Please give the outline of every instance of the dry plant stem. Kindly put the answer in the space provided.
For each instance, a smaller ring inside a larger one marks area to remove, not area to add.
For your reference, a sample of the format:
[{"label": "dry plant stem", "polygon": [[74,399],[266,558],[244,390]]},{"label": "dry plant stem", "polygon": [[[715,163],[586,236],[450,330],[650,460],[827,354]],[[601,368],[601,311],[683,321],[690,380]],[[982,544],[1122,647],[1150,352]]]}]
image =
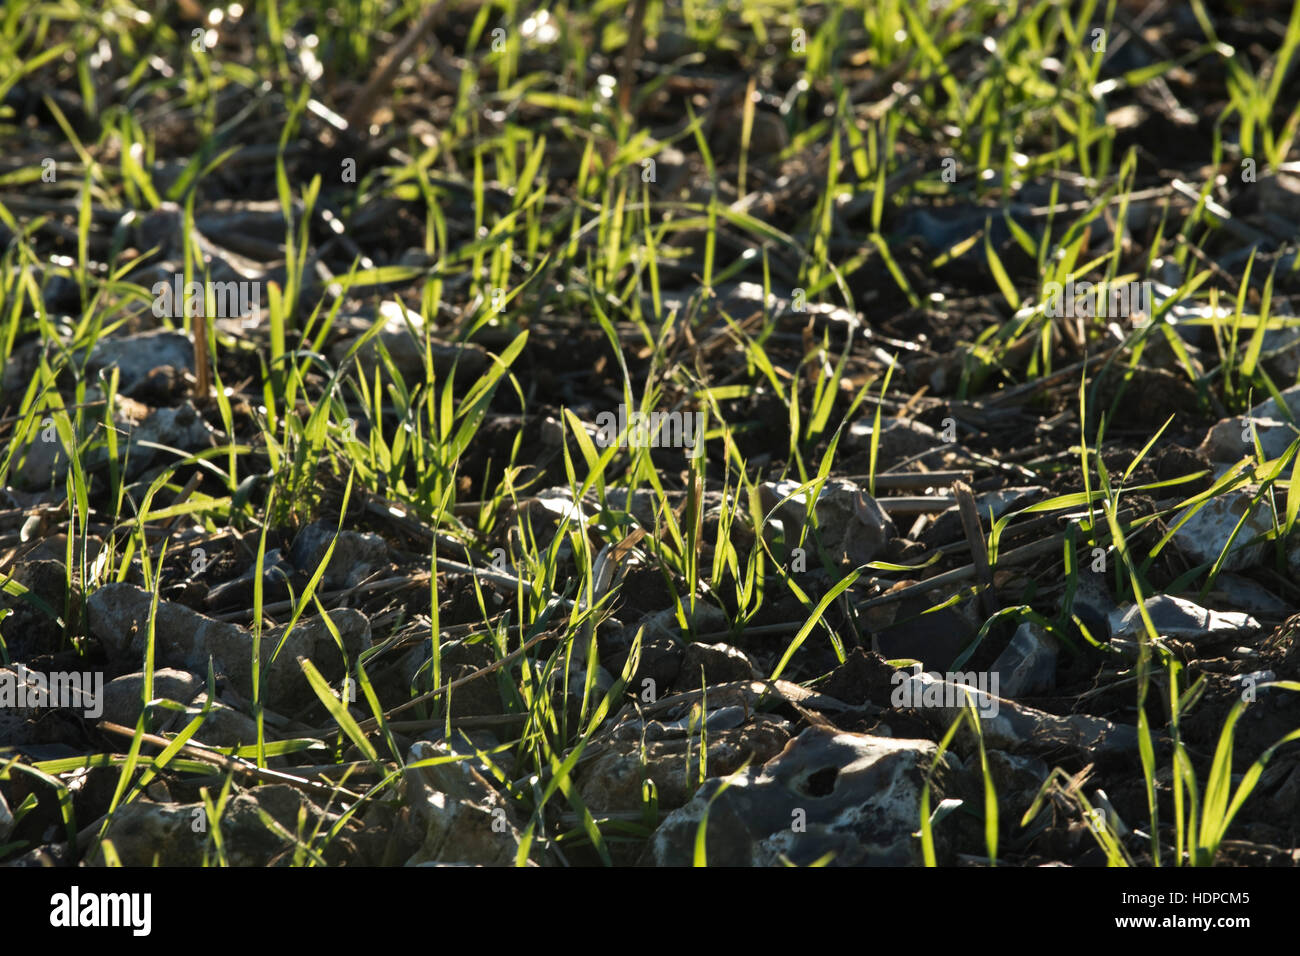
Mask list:
[{"label": "dry plant stem", "polygon": [[[414,586],[428,583],[428,573],[421,573],[412,576],[387,578],[368,584],[364,582],[354,587],[320,592],[316,595],[323,603],[344,596],[363,593],[371,594],[394,590],[404,586]],[[253,618],[253,608],[212,615],[214,620],[229,622],[248,620]],[[291,599],[262,605],[263,616],[294,610],[295,604]]]},{"label": "dry plant stem", "polygon": [[957,503],[955,499],[947,496],[900,496],[890,498],[884,497],[876,499],[877,504],[890,516],[905,516],[921,514],[930,514],[946,511]]},{"label": "dry plant stem", "polygon": [[629,112],[635,64],[642,56],[644,44],[644,22],[646,14],[647,0],[633,0],[629,13],[629,38],[624,53],[619,82],[620,88],[620,109],[626,117]]},{"label": "dry plant stem", "polygon": [[[355,801],[361,796],[336,786],[331,787],[284,772],[261,767],[193,744],[184,744],[177,753],[218,767],[224,771],[236,773],[268,783],[282,783],[328,797],[341,794]],[[132,738],[136,735],[136,730],[108,721],[100,721],[96,726],[100,729],[123,737]],[[148,733],[140,733],[142,741],[163,749],[171,746],[173,741],[165,737]],[[78,836],[79,846],[82,838],[83,831]],[[93,825],[86,830],[92,830],[97,825]]]},{"label": "dry plant stem", "polygon": [[[92,408],[106,405],[108,400],[102,399],[78,403],[69,403],[63,406],[66,411],[71,412],[78,409]],[[26,414],[18,414],[0,418],[0,426],[6,426],[22,420],[29,416]]]},{"label": "dry plant stem", "polygon": [[445,7],[445,0],[440,0],[426,10],[424,14],[382,61],[366,85],[357,96],[345,118],[350,129],[355,130],[365,125],[376,102],[388,91],[401,64],[410,54],[426,33],[431,30]]},{"label": "dry plant stem", "polygon": [[609,727],[617,727],[625,718],[652,719],[709,698],[716,700],[731,693],[749,691],[757,696],[756,707],[761,707],[774,696],[782,701],[798,703],[800,695],[805,700],[816,697],[816,693],[784,680],[753,679],[720,683],[703,690],[684,691],[660,699],[649,705],[630,703],[624,706],[610,721]]},{"label": "dry plant stem", "polygon": [[[940,470],[942,471],[895,473],[883,473],[875,475],[875,482],[877,490],[909,489],[947,486],[958,480],[970,482],[973,478],[973,472],[966,470]],[[849,480],[867,481],[869,476],[848,476]]]},{"label": "dry plant stem", "polygon": [[[882,473],[875,476],[877,490],[894,490],[949,486],[955,480],[972,480],[973,472],[966,470],[943,470],[926,472]],[[459,516],[476,514],[483,508],[493,504],[490,500],[459,502],[453,506],[453,513]],[[904,502],[912,499],[900,498],[891,499],[877,498],[878,502],[888,510],[891,502]],[[842,479],[865,483],[869,475],[844,475]],[[686,495],[685,491],[668,489],[665,493],[667,497],[674,498]],[[535,496],[518,497],[515,503],[522,505],[539,499]],[[375,512],[381,514],[387,514],[382,503],[376,503]],[[941,510],[955,503],[950,499],[942,499],[944,503],[941,508],[931,510]],[[937,497],[932,503],[939,504]]]},{"label": "dry plant stem", "polygon": [[[472,567],[447,558],[438,558],[438,571],[451,571],[471,575],[512,588],[520,588],[526,594],[532,595],[535,590],[531,583],[504,572]],[[545,596],[547,600],[555,602],[567,610],[572,610],[575,606],[574,602],[549,592]]]},{"label": "dry plant stem", "polygon": [[[393,715],[407,710],[417,705],[440,697],[474,680],[491,674],[517,659],[524,653],[543,640],[560,636],[560,632],[556,630],[547,630],[536,635],[518,648],[501,659],[462,678],[453,681],[427,693],[414,698],[385,712],[384,716],[386,720]],[[362,732],[368,733],[378,729],[379,723],[377,719],[371,718],[357,723]]]},{"label": "dry plant stem", "polygon": [[[891,603],[922,594],[934,589],[960,583],[977,576],[975,565],[970,564],[911,585],[865,601],[858,605],[859,610]],[[1063,532],[1050,537],[1004,553],[999,556],[999,566],[1011,565],[1058,550],[1067,537]]]},{"label": "dry plant stem", "polygon": [[204,407],[209,398],[211,387],[208,346],[208,327],[207,316],[195,314],[192,318],[192,331],[194,342],[194,352],[196,375],[194,390],[195,405]]},{"label": "dry plant stem", "polygon": [[954,483],[953,487],[965,536],[971,549],[972,562],[979,587],[978,598],[982,614],[986,618],[992,615],[996,610],[993,592],[993,580],[987,557],[987,551],[977,508],[970,488],[965,482],[959,481]]},{"label": "dry plant stem", "polygon": [[986,404],[993,407],[1009,402],[1021,400],[1030,395],[1077,377],[1080,370],[1091,367],[1109,360],[1119,351],[1119,347],[1114,347],[1080,361],[1075,362],[1050,374],[1030,382],[1007,389],[989,398]]},{"label": "dry plant stem", "polygon": [[[453,729],[474,729],[478,728],[499,729],[520,729],[527,722],[529,714],[502,714],[465,717],[459,718],[453,717],[450,722]],[[445,726],[447,722],[445,717],[425,720],[393,721],[388,722],[389,729],[398,733],[418,732]]]}]

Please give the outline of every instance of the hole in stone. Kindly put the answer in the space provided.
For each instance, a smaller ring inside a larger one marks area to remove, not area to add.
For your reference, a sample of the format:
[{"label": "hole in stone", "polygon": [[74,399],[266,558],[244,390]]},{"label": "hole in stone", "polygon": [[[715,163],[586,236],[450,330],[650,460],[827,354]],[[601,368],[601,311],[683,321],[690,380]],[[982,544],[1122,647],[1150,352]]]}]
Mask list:
[{"label": "hole in stone", "polygon": [[805,789],[808,795],[816,797],[827,796],[833,792],[838,772],[838,768],[832,766],[816,771],[807,778],[805,784]]}]

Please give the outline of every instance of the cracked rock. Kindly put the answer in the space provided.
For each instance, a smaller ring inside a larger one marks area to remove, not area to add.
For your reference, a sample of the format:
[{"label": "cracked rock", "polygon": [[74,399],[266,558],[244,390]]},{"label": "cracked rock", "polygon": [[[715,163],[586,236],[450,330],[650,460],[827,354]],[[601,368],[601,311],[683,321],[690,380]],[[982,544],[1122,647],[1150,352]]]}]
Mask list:
[{"label": "cracked rock", "polygon": [[[216,673],[225,675],[240,698],[252,699],[252,633],[237,625],[216,621],[174,602],[159,601],[155,625],[155,652],[158,665],[206,674],[210,655]],[[286,629],[282,627],[264,632],[260,645],[264,699],[269,707],[295,709],[318,700],[298,663],[299,659],[311,660],[328,681],[342,678],[345,664],[324,620],[318,616],[298,621],[276,654]],[[150,592],[123,582],[100,587],[88,600],[89,627],[112,658],[143,659],[149,627]],[[365,615],[354,609],[338,609],[328,612],[351,661],[370,644],[370,627]]]},{"label": "cracked rock", "polygon": [[[281,784],[255,787],[232,798],[220,820],[223,845],[230,866],[272,866],[293,854],[293,835],[300,833],[299,813],[306,812],[306,829],[302,838],[305,842],[321,820],[321,830],[326,832],[339,815],[324,813],[293,787]],[[217,852],[208,834],[212,824],[202,803],[153,802],[142,798],[118,807],[105,834],[124,866],[202,866],[206,852],[209,861],[217,860]],[[98,844],[87,860],[87,865],[105,866],[103,846]],[[342,850],[346,844],[337,843],[334,852]],[[263,813],[271,820],[269,825],[263,818]]]},{"label": "cracked rock", "polygon": [[[407,866],[434,863],[462,863],[501,866],[513,866],[523,839],[513,809],[467,760],[408,768],[404,774],[408,799],[426,828],[423,846],[407,862]],[[408,765],[434,758],[451,756],[453,752],[445,742],[434,743],[422,740],[414,743],[408,755]]]},{"label": "cracked rock", "polygon": [[[660,808],[673,810],[687,803],[700,785],[700,732],[697,725],[692,736],[688,718],[670,722],[629,722],[618,727],[616,749],[602,754],[575,774],[581,798],[592,812],[606,813],[639,811],[642,806],[643,779],[653,781]],[[759,765],[780,753],[790,739],[790,723],[772,715],[754,715],[746,727],[738,724],[746,718],[743,708],[732,706],[712,711],[707,718],[707,753],[704,764],[710,775],[728,776],[747,762]],[[640,735],[643,729],[646,741],[643,763]]]},{"label": "cracked rock", "polygon": [[[661,824],[641,857],[642,865],[683,866],[692,864],[697,831],[707,809],[706,848],[708,863],[715,866],[774,866],[786,860],[805,866],[831,853],[831,865],[918,865],[921,845],[912,835],[918,825],[921,790],[937,749],[934,742],[869,736],[810,727],[764,765],[731,777],[725,790],[723,777],[709,779],[688,804],[674,811]],[[946,778],[941,767],[935,778],[933,804],[940,802]]]}]

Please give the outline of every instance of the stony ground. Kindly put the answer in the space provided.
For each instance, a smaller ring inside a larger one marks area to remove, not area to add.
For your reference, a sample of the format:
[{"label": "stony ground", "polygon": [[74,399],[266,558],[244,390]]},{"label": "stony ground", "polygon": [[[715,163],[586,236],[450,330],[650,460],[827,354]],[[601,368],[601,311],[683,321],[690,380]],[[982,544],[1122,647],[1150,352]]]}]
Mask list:
[{"label": "stony ground", "polygon": [[[278,20],[186,3],[1,17],[0,126],[11,147],[0,161],[0,864],[922,865],[1297,865],[1300,853],[1300,532],[1297,528],[1300,418],[1300,165],[1294,161],[1300,16],[1284,3],[1228,4],[873,4],[867,9],[755,4],[526,11],[512,5],[286,4]],[[1103,281],[1131,292],[1120,304],[1083,284]]]}]

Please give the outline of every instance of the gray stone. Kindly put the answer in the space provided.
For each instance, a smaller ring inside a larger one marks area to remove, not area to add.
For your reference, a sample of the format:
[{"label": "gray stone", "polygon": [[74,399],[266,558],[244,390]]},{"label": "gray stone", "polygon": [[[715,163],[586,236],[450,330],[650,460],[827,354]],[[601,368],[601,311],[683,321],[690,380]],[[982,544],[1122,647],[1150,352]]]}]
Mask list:
[{"label": "gray stone", "polygon": [[189,336],[184,333],[163,329],[123,336],[107,336],[99,339],[90,354],[88,368],[92,374],[102,368],[115,367],[119,370],[119,391],[128,392],[155,368],[163,366],[194,372],[194,349]]},{"label": "gray stone", "polygon": [[[877,465],[879,471],[932,449],[943,444],[943,437],[939,432],[922,422],[910,419],[903,419],[882,415],[880,422],[880,435],[877,445]],[[849,437],[853,443],[852,447],[869,453],[871,440],[875,425],[874,415],[856,421],[850,426]]]},{"label": "gray stone", "polygon": [[[155,625],[155,658],[158,664],[206,674],[209,656],[216,671],[226,676],[237,693],[246,700],[252,697],[252,634],[242,627],[214,620],[176,603],[159,601]],[[343,660],[324,621],[318,616],[299,621],[279,648],[286,625],[263,633],[260,651],[265,703],[270,707],[296,709],[317,699],[297,661],[310,659],[328,680],[335,681],[343,677]],[[91,633],[102,641],[111,658],[143,659],[148,632],[151,593],[129,584],[117,583],[100,588],[88,599],[88,614]],[[329,613],[351,661],[370,644],[369,620],[356,609],[336,609]]]},{"label": "gray stone", "polygon": [[175,260],[183,257],[184,220],[179,204],[165,200],[158,208],[141,216],[131,214],[131,243],[143,252],[157,247],[162,258]]},{"label": "gray stone", "polygon": [[[853,482],[845,479],[828,479],[823,485],[815,506],[815,512],[822,541],[834,560],[860,566],[876,559],[888,549],[890,539],[896,536],[894,524],[873,498]],[[778,504],[800,486],[797,482],[788,480],[779,482],[767,482],[758,487],[765,512],[777,507],[774,517],[783,522],[786,532],[786,545],[792,546],[804,525],[808,524],[807,491],[796,494],[777,508]]]},{"label": "gray stone", "polygon": [[[139,799],[118,808],[104,833],[124,866],[198,866],[217,859],[217,852],[208,835],[212,825],[201,802],[187,804]],[[295,788],[284,785],[263,785],[234,796],[219,821],[227,860],[231,866],[268,866],[294,847],[292,836],[300,832],[299,813],[306,812],[305,840],[321,820],[325,831],[338,815],[323,813]],[[101,843],[88,856],[86,865],[106,865]],[[266,824],[263,813],[279,827]]]},{"label": "gray stone", "polygon": [[[442,683],[447,683],[466,677],[492,663],[495,658],[489,645],[483,641],[453,640],[441,648],[440,663]],[[501,713],[501,698],[496,682],[488,680],[474,680],[450,693],[448,706],[453,717],[492,715]],[[405,696],[413,692],[421,693],[431,689],[431,643],[425,639],[401,657],[397,668],[399,683],[395,691]]]},{"label": "gray stone", "polygon": [[[107,683],[104,688],[103,719],[128,727],[135,726],[144,708],[143,694],[144,672],[137,672],[119,677]],[[167,699],[183,705],[188,704],[202,689],[204,681],[197,676],[187,671],[164,667],[154,670],[152,699]],[[173,711],[163,710],[154,715],[166,714],[168,720],[173,715]],[[155,726],[151,723],[145,729],[152,731]]]},{"label": "gray stone", "polygon": [[[571,491],[563,487],[554,487],[541,490],[533,497],[512,507],[511,525],[520,520],[531,529],[540,550],[551,547],[556,537],[575,527],[585,526],[586,521],[598,513],[598,506],[590,500],[574,502]],[[514,573],[513,568],[521,562],[517,544],[507,538],[504,549],[507,553],[506,573]],[[573,558],[572,546],[565,534],[558,546],[558,560],[562,567]]]},{"label": "gray stone", "polygon": [[75,671],[66,682],[57,682],[49,671],[26,667],[16,662],[11,666],[0,666],[0,745],[34,742],[35,724],[52,709],[65,709],[70,712],[83,714],[92,721],[98,717],[99,692],[102,687],[102,673],[95,671]]},{"label": "gray stone", "polygon": [[[682,641],[688,639],[688,633],[681,628],[674,608],[669,607],[649,615],[631,627],[631,633],[635,634],[637,629],[644,629],[643,644],[652,641]],[[688,622],[695,633],[708,633],[726,630],[730,623],[725,613],[720,609],[705,601],[697,601],[693,614],[688,611]]]},{"label": "gray stone", "polygon": [[999,674],[999,692],[1003,697],[1012,698],[1039,696],[1050,693],[1055,687],[1055,676],[1058,653],[1058,641],[1040,626],[1031,622],[1024,622],[1016,631],[1010,643],[991,666],[991,670]]},{"label": "gray stone", "polygon": [[[443,736],[443,728],[426,732],[421,739],[436,745],[445,743],[452,752],[472,758],[467,762],[489,783],[494,776],[493,765],[507,780],[515,778],[515,758],[512,750],[508,749],[494,753],[490,752],[501,746],[501,741],[491,731],[480,729],[467,730],[462,728],[454,729],[449,740]],[[484,753],[487,759],[479,760],[477,756],[478,751]]]},{"label": "gray stone", "polygon": [[[394,300],[387,300],[380,305],[376,316],[341,316],[338,324],[361,331],[368,329],[375,321],[383,323],[382,331],[364,345],[354,356],[360,371],[371,382],[376,368],[383,364],[379,356],[380,343],[388,353],[396,369],[406,382],[423,381],[426,377],[425,362],[424,322],[421,315]],[[470,378],[477,378],[487,368],[489,360],[485,349],[473,343],[444,344],[435,339],[430,342],[429,351],[435,372],[441,379],[457,368]],[[330,351],[331,359],[337,366],[345,357],[357,340],[350,338],[336,344]]]},{"label": "gray stone", "polygon": [[975,496],[976,509],[981,519],[987,519],[991,513],[995,520],[1013,510],[1030,506],[1048,495],[1046,488],[1036,486],[1023,486],[1013,487],[983,493]]},{"label": "gray stone", "polygon": [[[226,606],[251,607],[257,576],[256,562],[252,562],[240,575],[211,588],[204,599],[204,603],[210,610]],[[268,603],[288,595],[287,583],[292,580],[295,568],[283,558],[279,548],[264,552],[262,564],[263,601]]]},{"label": "gray stone", "polygon": [[[211,747],[231,747],[253,745],[257,740],[256,722],[253,718],[217,700],[212,705],[193,739]],[[200,692],[190,703],[183,713],[174,713],[171,720],[163,729],[168,732],[179,732],[192,720],[200,714],[208,699],[206,692]],[[268,762],[275,766],[282,758],[271,757]]]},{"label": "gray stone", "polygon": [[[575,661],[575,667],[570,673],[568,684],[568,694],[580,701],[588,691],[586,687],[589,675],[589,670]],[[594,695],[596,699],[601,699],[613,686],[615,678],[604,668],[597,665],[591,680],[590,694]],[[546,686],[553,688],[558,687],[564,677],[559,669],[552,671]]]},{"label": "gray stone", "polygon": [[[66,628],[60,619],[67,600],[72,607],[80,607],[81,592],[75,581],[69,582],[65,567],[67,536],[43,537],[36,548],[19,558],[10,572],[13,582],[22,588],[21,595],[0,590],[0,608],[10,612],[0,627],[4,635],[9,659],[15,661],[28,660],[37,655],[58,653],[66,644]],[[78,562],[81,540],[78,534],[74,539],[73,560]],[[85,552],[88,564],[93,564],[89,546]],[[55,545],[61,539],[62,548]]]},{"label": "gray stone", "polygon": [[[285,224],[283,208],[278,199],[259,201],[218,199],[205,204],[201,212],[196,210],[195,226],[199,233],[219,243],[224,250],[263,261],[283,257],[283,239]],[[296,225],[300,223],[303,211],[302,203],[295,201],[290,211]]]},{"label": "gray stone", "polygon": [[1245,456],[1255,454],[1255,449],[1251,429],[1258,439],[1265,458],[1272,459],[1281,456],[1300,433],[1289,422],[1275,418],[1251,416],[1225,419],[1211,427],[1200,449],[1212,461],[1218,463],[1236,462]]},{"label": "gray stone", "polygon": [[[1147,614],[1160,637],[1202,643],[1239,639],[1260,629],[1259,621],[1247,614],[1239,612],[1223,612],[1205,608],[1185,599],[1169,595],[1155,595],[1143,601]],[[1139,607],[1132,605],[1115,615],[1112,620],[1112,639],[1135,638],[1146,631]]]},{"label": "gray stone", "polygon": [[[88,616],[91,633],[102,641],[110,657],[115,659],[133,655],[143,656],[148,633],[148,619],[152,598],[151,593],[129,583],[112,583],[98,589],[88,598]],[[181,605],[159,600],[155,626],[157,650],[167,657],[184,656],[197,646],[201,648],[211,642],[221,647],[250,637],[237,625],[215,621]]]},{"label": "gray stone", "polygon": [[[1206,501],[1173,535],[1172,542],[1184,556],[1197,564],[1210,564],[1216,561],[1226,546],[1243,514],[1251,507],[1252,495],[1243,491],[1231,491]],[[1255,506],[1234,540],[1231,548],[1220,569],[1226,571],[1238,571],[1255,566],[1264,559],[1268,546],[1266,541],[1249,546],[1250,540],[1273,529],[1273,515],[1269,500],[1263,497]],[[1190,506],[1171,519],[1176,526],[1195,506]]]},{"label": "gray stone", "polygon": [[1260,176],[1257,184],[1260,208],[1271,211],[1284,220],[1291,223],[1300,222],[1300,177],[1290,172],[1266,173]]},{"label": "gray stone", "polygon": [[[337,684],[346,671],[344,657],[323,617],[317,615],[299,620],[289,634],[287,646],[274,661],[267,676],[267,701],[274,699],[294,709],[319,700],[299,668],[298,657],[310,660],[327,679]],[[330,621],[338,632],[348,667],[365,650],[372,646],[369,621],[365,614],[353,607],[329,610]],[[264,648],[268,642],[274,648],[286,632],[287,624],[265,632],[262,639]],[[301,649],[291,653],[291,646]]]},{"label": "gray stone", "polygon": [[1284,600],[1266,588],[1249,578],[1235,574],[1227,573],[1218,575],[1215,582],[1215,587],[1207,597],[1214,602],[1240,608],[1246,613],[1279,619],[1289,617],[1293,610],[1293,605]]},{"label": "gray stone", "polygon": [[[940,733],[944,733],[964,711],[968,694],[981,720],[981,731],[986,747],[1014,753],[1051,753],[1063,748],[1096,756],[1129,753],[1137,747],[1136,728],[1085,714],[1055,715],[921,672],[900,675],[902,682],[895,692],[903,703],[895,705],[912,707]],[[959,752],[967,752],[975,739],[968,729],[964,729],[953,744]]]},{"label": "gray stone", "polygon": [[[898,237],[919,237],[935,251],[949,250],[963,240],[989,227],[994,248],[999,247],[1011,237],[1011,231],[1001,216],[993,217],[991,223],[986,209],[973,203],[956,203],[949,205],[918,205],[906,210],[896,228]],[[1008,214],[1032,234],[1042,227],[1034,217],[1032,203],[1013,202],[1008,205]],[[966,250],[962,257],[977,258],[979,253],[978,248]]]},{"label": "gray stone", "polygon": [[1285,406],[1270,398],[1257,404],[1244,415],[1223,419],[1210,428],[1200,448],[1213,462],[1236,462],[1245,456],[1254,454],[1254,442],[1251,435],[1252,425],[1267,458],[1275,458],[1284,453],[1289,444],[1300,434],[1291,423],[1300,421],[1300,384],[1280,392]]},{"label": "gray stone", "polygon": [[11,811],[2,791],[0,791],[0,844],[7,840],[14,828],[15,824],[15,819]]},{"label": "gray stone", "polygon": [[[327,590],[353,587],[368,576],[390,564],[389,549],[383,538],[376,534],[344,530],[339,533],[321,584]],[[335,538],[335,527],[323,522],[314,522],[300,531],[291,548],[290,556],[296,569],[308,575],[313,575],[324,559],[329,545]]]},{"label": "gray stone", "polygon": [[183,405],[173,408],[158,408],[150,411],[129,429],[127,477],[134,480],[155,465],[170,464],[180,460],[181,457],[150,445],[161,445],[187,452],[212,447],[215,442],[216,433],[190,402],[186,401]]},{"label": "gray stone", "polygon": [[1020,803],[1027,809],[1050,773],[1049,765],[1038,757],[1008,754],[999,750],[986,751],[991,776],[1000,804],[1004,806]]},{"label": "gray stone", "polygon": [[[1264,333],[1260,359],[1274,380],[1294,381],[1300,373],[1300,329],[1293,325],[1287,327],[1269,330]],[[1272,312],[1273,316],[1284,316],[1290,318],[1289,310],[1282,309],[1282,301],[1274,298]]]},{"label": "gray stone", "polygon": [[[325,833],[338,819],[338,814],[325,812],[317,806],[299,789],[283,784],[258,785],[231,800],[221,820],[221,828],[231,866],[260,866],[277,863],[276,856],[282,857],[294,850],[291,838],[301,832],[306,843],[319,824],[319,833]],[[264,814],[280,827],[279,833],[262,818]]]},{"label": "gray stone", "polygon": [[1111,628],[1111,616],[1119,609],[1113,599],[1104,574],[1093,571],[1088,564],[1078,568],[1077,584],[1070,613],[1079,618],[1093,640],[1103,643],[1109,639]]},{"label": "gray stone", "polygon": [[710,645],[695,643],[687,645],[677,682],[680,690],[690,690],[699,687],[701,678],[708,685],[744,680],[751,680],[761,676],[753,663],[744,652],[723,642]]},{"label": "gray stone", "polygon": [[[118,431],[118,453],[125,458],[127,479],[135,480],[156,464],[179,460],[175,454],[154,446],[163,446],[185,452],[211,447],[216,434],[189,401],[179,407],[152,409],[120,394],[116,397],[112,419]],[[24,488],[39,489],[62,482],[66,478],[69,461],[51,419],[45,418],[38,424],[16,459],[15,477]],[[82,466],[88,470],[101,467],[108,462],[108,448],[105,443],[90,447]],[[88,390],[88,400],[94,400],[96,390]]]},{"label": "gray stone", "polygon": [[[104,835],[124,866],[202,866],[207,822],[203,804],[159,803],[144,799],[138,799],[117,809]],[[91,866],[106,866],[103,844],[94,846],[85,863]],[[193,828],[197,825],[206,828],[196,833]]]},{"label": "gray stone", "polygon": [[407,866],[431,863],[471,863],[498,866],[514,866],[522,840],[522,834],[512,806],[466,761],[448,762],[430,766],[409,766],[420,761],[451,756],[453,752],[445,742],[416,741],[410,750],[404,777],[407,798],[426,827],[424,844],[407,862]]},{"label": "gray stone", "polygon": [[[698,723],[689,716],[671,721],[647,721],[642,726],[646,740],[663,740],[689,737],[697,728]],[[743,706],[731,705],[709,711],[704,720],[702,729],[705,734],[712,734],[742,726],[750,716]],[[635,728],[638,722],[628,722],[628,725],[620,725],[619,732],[626,735],[628,728]]]},{"label": "gray stone", "polygon": [[[663,724],[653,720],[644,725],[630,721],[618,728],[615,746],[575,773],[580,798],[595,813],[635,812],[642,808],[642,781],[652,780],[660,809],[672,810],[685,805],[700,786],[700,732],[688,737],[688,719]],[[789,722],[771,715],[754,715],[746,726],[729,726],[737,712],[744,721],[743,707],[726,707],[711,712],[707,721],[705,767],[709,775],[726,777],[748,762],[758,766],[780,753],[790,740]],[[643,728],[646,740],[643,754],[640,733]]]},{"label": "gray stone", "polygon": [[15,868],[48,868],[73,866],[75,862],[74,855],[68,843],[55,843],[36,847],[1,864],[0,867]]}]

